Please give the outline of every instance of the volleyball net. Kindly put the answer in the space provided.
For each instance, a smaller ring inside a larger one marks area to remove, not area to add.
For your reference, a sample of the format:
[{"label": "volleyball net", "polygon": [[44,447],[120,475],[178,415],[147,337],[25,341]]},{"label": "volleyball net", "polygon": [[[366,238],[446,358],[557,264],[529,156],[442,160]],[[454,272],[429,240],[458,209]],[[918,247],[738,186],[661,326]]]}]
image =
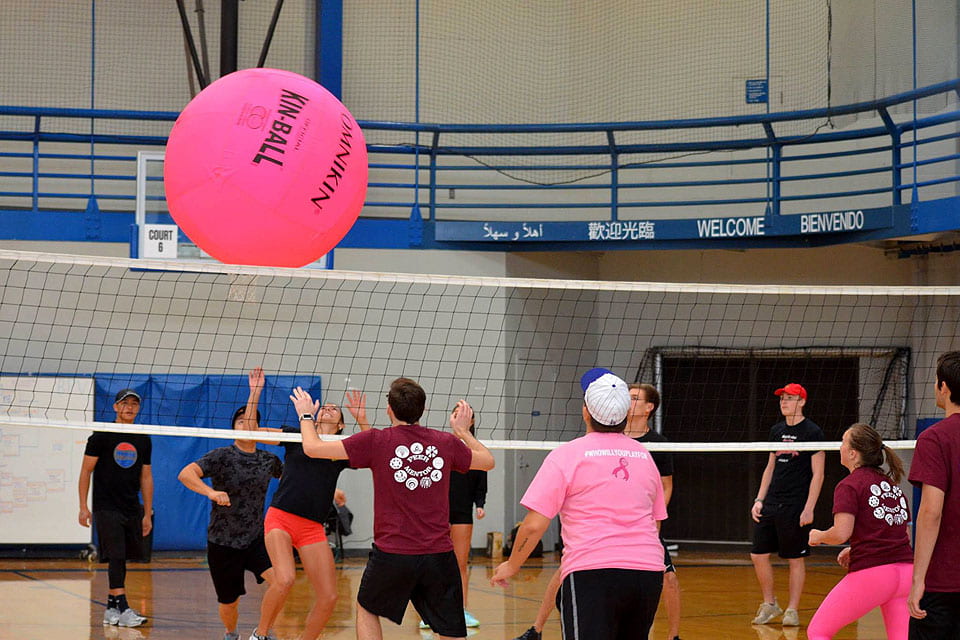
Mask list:
[{"label": "volleyball net", "polygon": [[834,442],[853,421],[869,422],[889,441],[910,440],[917,419],[935,410],[926,393],[937,355],[949,347],[960,299],[958,288],[757,286],[513,279],[239,267],[205,262],[151,261],[0,251],[0,425],[113,430],[112,394],[129,386],[143,395],[145,432],[229,438],[230,416],[247,401],[249,369],[263,366],[268,382],[261,408],[264,427],[298,423],[288,396],[293,386],[308,388],[319,400],[343,405],[348,390],[366,391],[368,415],[375,426],[386,426],[386,393],[393,378],[415,378],[428,393],[424,425],[443,428],[457,399],[466,398],[478,411],[481,439],[499,448],[548,448],[582,434],[580,374],[595,365],[610,368],[627,380],[655,384],[664,397],[654,425],[671,438],[673,450],[764,451],[768,427],[780,418],[774,390],[791,381],[803,384],[810,393],[806,411]]}]

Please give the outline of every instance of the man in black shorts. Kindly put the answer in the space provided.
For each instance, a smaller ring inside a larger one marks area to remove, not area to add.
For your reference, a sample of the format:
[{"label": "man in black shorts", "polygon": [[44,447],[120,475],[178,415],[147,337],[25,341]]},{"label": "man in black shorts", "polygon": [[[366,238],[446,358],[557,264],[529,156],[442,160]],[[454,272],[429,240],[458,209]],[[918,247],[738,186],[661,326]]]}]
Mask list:
[{"label": "man in black shorts", "polygon": [[[263,520],[265,497],[271,478],[281,477],[282,463],[276,455],[258,448],[254,440],[238,439],[232,445],[211,450],[198,460],[187,465],[179,472],[178,479],[188,488],[213,502],[208,529],[208,565],[217,596],[219,616],[225,627],[224,640],[239,640],[237,628],[239,597],[245,594],[244,571],[251,571],[259,584],[265,581],[270,585],[263,597],[259,629],[266,629],[268,624],[264,619],[263,610],[270,610],[271,602],[282,601],[283,593],[273,579],[273,571],[264,541]],[[260,416],[257,408],[264,381],[263,371],[258,367],[249,373],[250,393],[247,405],[234,412],[232,428],[236,430],[258,430]],[[212,487],[202,481],[210,477]]]},{"label": "man in black shorts", "polygon": [[[780,410],[784,419],[771,428],[769,440],[784,443],[784,449],[770,453],[750,515],[756,522],[751,557],[764,599],[752,624],[766,624],[783,614],[782,626],[799,626],[798,609],[805,579],[805,558],[809,553],[808,541],[815,508],[823,482],[825,455],[823,451],[796,451],[789,448],[789,443],[805,441],[821,441],[825,438],[820,427],[802,415],[808,393],[801,384],[791,383],[775,391],[780,398]],[[775,597],[773,569],[769,554],[774,551],[789,562],[789,602],[786,611],[781,610]]]},{"label": "man in black shorts", "polygon": [[470,469],[490,470],[494,465],[493,455],[468,431],[474,413],[469,405],[461,399],[450,418],[453,434],[423,427],[418,424],[425,409],[426,395],[422,387],[408,378],[398,378],[392,382],[388,396],[387,415],[391,423],[390,428],[366,430],[340,441],[321,441],[306,417],[320,406],[298,386],[292,397],[298,413],[306,418],[301,422],[304,452],[311,457],[348,459],[352,468],[371,468],[374,488],[374,543],[357,595],[357,639],[376,640],[382,638],[381,616],[400,624],[409,601],[439,638],[466,638],[466,631],[460,575],[449,532],[449,479],[452,472],[466,473]]},{"label": "man in black shorts", "polygon": [[[656,387],[649,384],[634,383],[629,385],[631,405],[624,434],[642,443],[653,442],[668,442],[667,438],[652,429],[649,423],[650,418],[656,411],[660,403],[660,395]],[[662,597],[667,612],[668,622],[668,632],[667,637],[671,640],[679,640],[680,612],[680,592],[679,583],[674,565],[665,541],[661,535],[661,542],[664,548],[664,560],[665,568]],[[650,452],[660,474],[663,487],[665,505],[669,508],[673,490],[673,455],[668,452]]]},{"label": "man in black shorts", "polygon": [[[138,434],[95,432],[88,438],[79,478],[79,524],[88,527],[95,522],[98,536],[100,560],[108,562],[108,576],[109,584],[107,606],[103,619],[103,624],[134,628],[143,624],[148,620],[128,605],[125,588],[126,560],[143,558],[143,537],[148,535],[152,528],[153,478],[151,468],[152,443],[149,436]],[[123,389],[116,394],[113,406],[118,424],[133,424],[141,407],[141,396],[134,389]],[[93,481],[93,510],[92,515],[87,505],[92,475]]]}]

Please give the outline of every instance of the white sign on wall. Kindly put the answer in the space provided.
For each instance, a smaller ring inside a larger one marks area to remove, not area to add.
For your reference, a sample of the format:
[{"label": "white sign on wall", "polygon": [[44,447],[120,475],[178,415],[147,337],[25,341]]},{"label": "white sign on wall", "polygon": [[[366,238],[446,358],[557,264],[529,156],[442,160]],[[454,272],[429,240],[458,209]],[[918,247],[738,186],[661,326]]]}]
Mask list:
[{"label": "white sign on wall", "polygon": [[[88,544],[91,540],[91,530],[80,525],[78,521],[77,482],[89,432],[38,427],[34,428],[0,426],[0,544]],[[0,416],[15,419],[19,417],[38,419],[51,423],[92,421],[94,405],[94,379],[86,377],[23,376],[0,376]]]},{"label": "white sign on wall", "polygon": [[177,259],[178,255],[178,226],[166,224],[144,224],[143,229],[143,244],[140,249],[140,256],[144,258]]}]

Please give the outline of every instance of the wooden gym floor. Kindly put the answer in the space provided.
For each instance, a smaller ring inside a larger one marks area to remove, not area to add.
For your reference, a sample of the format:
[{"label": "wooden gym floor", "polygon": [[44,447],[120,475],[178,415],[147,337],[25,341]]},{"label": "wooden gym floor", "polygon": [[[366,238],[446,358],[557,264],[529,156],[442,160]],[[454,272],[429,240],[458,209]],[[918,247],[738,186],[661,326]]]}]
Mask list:
[{"label": "wooden gym floor", "polygon": [[[202,557],[173,558],[155,557],[150,565],[128,564],[127,592],[132,606],[151,618],[148,625],[134,630],[101,626],[107,587],[106,565],[79,560],[0,560],[0,638],[13,640],[150,639],[157,640],[221,639],[224,633],[217,614],[214,591]],[[740,638],[752,640],[805,640],[804,628],[824,596],[843,575],[829,551],[808,559],[806,587],[801,605],[801,628],[784,629],[778,624],[754,627],[750,623],[760,599],[749,557],[744,553],[683,552],[675,558],[682,591],[681,637],[685,640]],[[478,630],[470,630],[470,638],[511,640],[532,624],[544,589],[557,564],[555,554],[546,554],[542,560],[530,560],[511,587],[503,591],[488,584],[494,561],[475,554],[472,566],[468,609],[482,622]],[[348,558],[338,565],[339,601],[323,638],[339,640],[354,639],[355,596],[366,558]],[[281,640],[295,640],[313,595],[302,571],[274,631]],[[246,640],[256,622],[261,589],[248,575],[247,594],[240,600],[240,638]],[[844,640],[886,638],[878,610],[844,629],[835,638]],[[419,631],[416,613],[410,607],[401,627],[384,620],[383,627],[385,640],[426,640],[433,637],[428,631]],[[787,566],[777,564],[777,592],[782,605],[786,599]],[[666,614],[661,606],[650,639],[666,639]],[[544,640],[559,638],[559,623],[555,612],[545,629]]]}]

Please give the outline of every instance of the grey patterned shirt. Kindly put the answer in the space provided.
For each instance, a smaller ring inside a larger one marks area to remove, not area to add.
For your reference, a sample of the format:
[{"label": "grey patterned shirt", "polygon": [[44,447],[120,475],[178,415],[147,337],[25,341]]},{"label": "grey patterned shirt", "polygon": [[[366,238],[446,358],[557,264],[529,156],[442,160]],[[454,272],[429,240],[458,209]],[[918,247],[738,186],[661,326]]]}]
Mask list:
[{"label": "grey patterned shirt", "polygon": [[270,479],[281,475],[282,463],[277,456],[260,448],[250,454],[232,445],[212,450],[196,461],[204,476],[210,478],[213,489],[227,493],[231,503],[229,507],[212,504],[207,540],[216,544],[238,549],[246,548],[259,537],[263,536],[263,523],[264,503]]}]

